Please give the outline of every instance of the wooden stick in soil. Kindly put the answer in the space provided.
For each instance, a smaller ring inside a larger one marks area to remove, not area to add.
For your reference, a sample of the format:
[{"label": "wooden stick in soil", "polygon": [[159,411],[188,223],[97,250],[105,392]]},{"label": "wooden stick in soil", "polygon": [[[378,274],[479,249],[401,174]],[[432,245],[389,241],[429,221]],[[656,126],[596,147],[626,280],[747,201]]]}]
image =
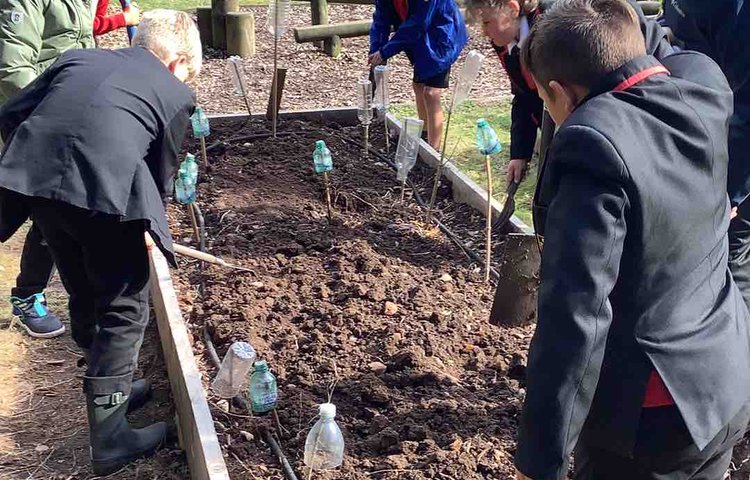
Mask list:
[{"label": "wooden stick in soil", "polygon": [[243,81],[244,77],[240,76],[240,72],[237,63],[233,62],[234,69],[237,76],[238,83],[248,114],[248,116],[252,116],[249,102]]},{"label": "wooden stick in soil", "polygon": [[368,156],[369,150],[369,124],[364,124],[363,127],[363,149],[365,156]]},{"label": "wooden stick in soil", "polygon": [[201,241],[201,237],[200,234],[193,204],[188,204],[188,210],[190,217],[192,227],[195,238],[196,245],[200,245]]},{"label": "wooden stick in soil", "polygon": [[384,120],[385,136],[386,150],[386,154],[388,154],[390,150],[390,141],[388,123],[387,111],[385,114]]},{"label": "wooden stick in soil", "polygon": [[405,192],[406,180],[402,181],[401,183],[400,202],[403,203],[405,198]]},{"label": "wooden stick in soil", "polygon": [[452,115],[453,105],[452,104],[447,117],[441,152],[440,161],[436,170],[433,186],[430,199],[427,210],[426,218],[428,223],[431,221],[433,208],[435,203],[445,161],[445,154],[447,147],[447,139]]},{"label": "wooden stick in soil", "polygon": [[279,20],[278,3],[275,3],[276,12],[275,13],[275,17],[274,46],[274,61],[273,70],[272,93],[273,109],[272,113],[273,119],[272,131],[274,140],[276,137],[277,131],[278,109],[279,109],[278,100],[277,62],[278,58],[278,35],[277,35],[279,24],[278,26]]},{"label": "wooden stick in soil", "polygon": [[264,439],[269,445],[281,464],[282,470],[287,480],[298,480],[298,478],[294,472],[291,465],[282,451],[280,446],[271,433],[267,428],[263,427],[261,429]]},{"label": "wooden stick in soil", "polygon": [[325,189],[326,200],[327,212],[328,221],[331,222],[332,220],[332,207],[328,174],[327,172],[323,172],[324,185]]},{"label": "wooden stick in soil", "polygon": [[207,151],[205,137],[200,137],[201,149],[202,158],[204,166],[207,165]]},{"label": "wooden stick in soil", "polygon": [[490,279],[491,256],[492,214],[492,177],[490,155],[485,155],[485,165],[487,177],[487,199],[486,222],[486,241],[485,264],[485,275],[484,280],[487,284]]}]

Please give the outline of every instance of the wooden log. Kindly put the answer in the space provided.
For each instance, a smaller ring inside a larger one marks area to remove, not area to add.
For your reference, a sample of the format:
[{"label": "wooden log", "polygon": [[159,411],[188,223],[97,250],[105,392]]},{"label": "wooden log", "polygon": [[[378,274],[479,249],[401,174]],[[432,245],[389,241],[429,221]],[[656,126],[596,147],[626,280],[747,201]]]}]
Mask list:
[{"label": "wooden log", "polygon": [[[311,0],[312,25],[329,25],[328,4],[327,0]],[[334,35],[324,40],[321,45],[315,45],[321,47],[325,53],[332,57],[337,57],[341,51],[341,36]]]},{"label": "wooden log", "polygon": [[[275,81],[277,82],[278,87],[276,90],[276,99],[275,106],[277,113],[279,109],[283,93],[285,82],[287,70],[286,68],[277,68],[276,73]],[[269,100],[267,108],[266,117],[269,121],[273,119],[273,111],[274,107],[273,94],[272,92],[269,97]]]},{"label": "wooden log", "polygon": [[244,59],[256,54],[255,21],[253,12],[231,12],[226,15],[226,33],[227,53],[230,55],[237,55]]},{"label": "wooden log", "polygon": [[183,320],[174,288],[171,279],[167,261],[158,249],[152,249],[149,254],[151,274],[150,289],[172,393],[174,399],[181,446],[186,453],[190,472],[190,478],[194,480],[229,480],[229,476],[215,431],[214,424],[205,395],[200,373],[196,364],[187,328]]},{"label": "wooden log", "polygon": [[303,43],[325,40],[331,37],[336,36],[343,38],[348,38],[368,35],[370,30],[371,20],[347,22],[338,24],[322,25],[297,28],[293,29],[296,43]]},{"label": "wooden log", "polygon": [[226,50],[226,13],[239,12],[239,0],[212,0],[212,31],[213,47],[222,50]]},{"label": "wooden log", "polygon": [[204,47],[213,47],[212,28],[212,12],[211,7],[197,7],[197,20],[201,42]]},{"label": "wooden log", "polygon": [[537,294],[539,283],[540,256],[536,237],[532,235],[514,234],[509,234],[502,247],[503,253],[503,259],[498,269],[499,278],[490,316],[490,323],[494,325],[507,326],[524,326],[532,323],[536,320],[537,306]]}]

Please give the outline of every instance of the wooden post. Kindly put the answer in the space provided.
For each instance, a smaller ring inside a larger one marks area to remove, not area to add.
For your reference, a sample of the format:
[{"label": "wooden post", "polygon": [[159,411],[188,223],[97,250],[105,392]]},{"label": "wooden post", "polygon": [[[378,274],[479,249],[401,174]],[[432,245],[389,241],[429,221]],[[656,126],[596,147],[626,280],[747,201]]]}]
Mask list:
[{"label": "wooden post", "polygon": [[222,50],[226,50],[226,14],[239,11],[239,0],[212,0],[212,35],[214,48]]},{"label": "wooden post", "polygon": [[486,222],[486,234],[485,269],[485,274],[484,281],[489,284],[490,278],[491,261],[492,251],[492,182],[491,160],[490,155],[485,155],[485,166],[487,178],[487,199]]},{"label": "wooden post", "polygon": [[197,19],[201,42],[204,47],[213,47],[212,28],[212,11],[211,7],[197,7]]},{"label": "wooden post", "polygon": [[[287,70],[286,68],[277,68],[275,79],[277,88],[275,89],[276,97],[275,108],[277,115],[281,103]],[[273,121],[274,115],[273,87],[272,89],[272,93],[269,99],[266,115],[266,118]]]},{"label": "wooden post", "polygon": [[537,293],[539,282],[540,255],[535,235],[509,234],[506,238],[503,248],[504,250],[502,262],[498,268],[499,278],[490,316],[490,323],[494,325],[507,326],[524,326],[534,322],[536,318],[537,302]]},{"label": "wooden post", "polygon": [[[312,25],[329,25],[328,4],[327,0],[311,0]],[[322,47],[325,53],[333,57],[337,57],[341,51],[341,37],[334,35],[323,41]]]},{"label": "wooden post", "polygon": [[253,12],[231,12],[226,15],[226,33],[227,53],[230,55],[237,55],[243,58],[250,57],[256,53],[255,27],[255,20]]}]

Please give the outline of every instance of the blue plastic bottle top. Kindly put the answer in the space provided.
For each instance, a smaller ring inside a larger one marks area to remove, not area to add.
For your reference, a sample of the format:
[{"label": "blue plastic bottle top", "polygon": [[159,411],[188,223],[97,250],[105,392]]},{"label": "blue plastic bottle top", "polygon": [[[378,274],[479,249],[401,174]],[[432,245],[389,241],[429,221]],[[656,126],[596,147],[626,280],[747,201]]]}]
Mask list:
[{"label": "blue plastic bottle top", "polygon": [[198,106],[191,117],[191,121],[192,125],[193,133],[196,138],[200,138],[208,136],[210,134],[210,130],[209,121],[202,108]]},{"label": "blue plastic bottle top", "polygon": [[322,173],[330,171],[333,169],[332,159],[330,150],[326,146],[324,140],[320,140],[315,143],[315,149],[313,153],[313,157],[315,173]]},{"label": "blue plastic bottle top", "polygon": [[489,124],[486,119],[482,119],[477,120],[476,139],[477,137],[477,146],[481,154],[486,155],[492,155],[500,153],[502,149],[502,146],[495,131]]}]

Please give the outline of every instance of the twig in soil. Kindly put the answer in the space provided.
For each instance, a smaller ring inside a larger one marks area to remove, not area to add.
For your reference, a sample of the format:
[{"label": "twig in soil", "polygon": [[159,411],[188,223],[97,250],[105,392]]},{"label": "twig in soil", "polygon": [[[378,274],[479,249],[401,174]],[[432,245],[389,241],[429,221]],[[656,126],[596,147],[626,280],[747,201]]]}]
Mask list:
[{"label": "twig in soil", "polygon": [[226,415],[230,417],[244,419],[251,419],[255,417],[248,415],[242,415],[229,412],[222,410],[216,403],[210,402],[210,405],[214,407],[217,411],[224,415]]},{"label": "twig in soil", "polygon": [[52,454],[56,451],[53,447],[48,454],[44,459],[36,468],[33,472],[28,475],[27,479],[29,479],[33,478],[36,473],[44,466]]},{"label": "twig in soil", "polygon": [[257,478],[254,474],[249,468],[234,452],[230,452],[231,454],[244,469],[249,474],[255,479],[257,480]]},{"label": "twig in soil", "polygon": [[333,360],[334,380],[329,384],[328,393],[328,403],[331,403],[332,397],[339,380],[338,370],[337,367],[335,360]]},{"label": "twig in soil", "polygon": [[279,444],[275,439],[270,431],[263,426],[261,430],[264,438],[278,458],[285,476],[289,480],[298,480],[298,478],[294,472],[291,465],[284,454]]},{"label": "twig in soil", "polygon": [[399,474],[404,473],[411,473],[418,472],[421,470],[417,469],[387,469],[383,470],[380,470],[372,472],[365,472],[365,475],[371,476],[376,475],[378,475],[390,473],[395,473]]},{"label": "twig in soil", "polygon": [[276,409],[274,408],[272,411],[272,415],[274,420],[275,428],[277,432],[277,437],[282,438],[282,434],[283,432],[290,433],[290,431],[284,428],[280,421],[278,414]]}]

